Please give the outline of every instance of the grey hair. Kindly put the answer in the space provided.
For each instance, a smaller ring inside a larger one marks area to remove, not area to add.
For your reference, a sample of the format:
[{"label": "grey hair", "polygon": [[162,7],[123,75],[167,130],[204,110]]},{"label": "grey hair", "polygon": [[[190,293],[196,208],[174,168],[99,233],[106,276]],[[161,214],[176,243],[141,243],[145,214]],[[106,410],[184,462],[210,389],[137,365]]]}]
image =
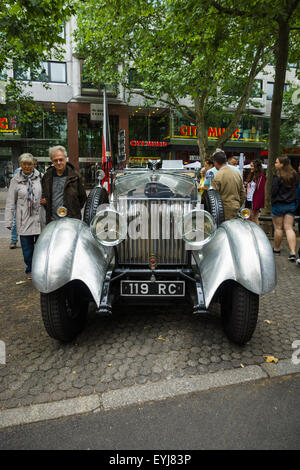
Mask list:
[{"label": "grey hair", "polygon": [[66,159],[67,157],[67,152],[65,148],[65,147],[58,145],[59,146],[54,146],[49,148],[49,156],[52,161],[52,157],[56,152],[61,151],[64,155]]},{"label": "grey hair", "polygon": [[23,162],[32,162],[30,163],[34,164],[34,158],[32,154],[28,153],[24,153],[20,155],[18,161],[19,159],[19,164],[21,164]]}]

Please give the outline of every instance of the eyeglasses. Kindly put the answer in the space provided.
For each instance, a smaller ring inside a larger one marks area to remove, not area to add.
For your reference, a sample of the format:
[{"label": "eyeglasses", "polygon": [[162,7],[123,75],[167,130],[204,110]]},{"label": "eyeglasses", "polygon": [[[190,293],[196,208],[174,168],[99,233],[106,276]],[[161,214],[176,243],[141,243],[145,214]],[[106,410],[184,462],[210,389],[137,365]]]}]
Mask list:
[{"label": "eyeglasses", "polygon": [[51,161],[54,163],[64,162],[64,158],[59,158],[61,159],[55,159]]},{"label": "eyeglasses", "polygon": [[33,163],[29,163],[21,162],[21,165],[26,167],[30,167],[33,166]]}]

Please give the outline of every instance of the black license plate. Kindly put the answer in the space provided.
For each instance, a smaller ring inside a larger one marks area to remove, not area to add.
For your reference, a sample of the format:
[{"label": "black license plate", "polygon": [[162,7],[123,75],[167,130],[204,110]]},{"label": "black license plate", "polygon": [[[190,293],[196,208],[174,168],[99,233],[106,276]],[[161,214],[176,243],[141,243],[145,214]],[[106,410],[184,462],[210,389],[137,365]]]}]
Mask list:
[{"label": "black license plate", "polygon": [[147,281],[121,281],[121,296],[145,296],[149,297],[153,296],[158,297],[181,297],[185,296],[185,281],[153,281],[155,282]]}]

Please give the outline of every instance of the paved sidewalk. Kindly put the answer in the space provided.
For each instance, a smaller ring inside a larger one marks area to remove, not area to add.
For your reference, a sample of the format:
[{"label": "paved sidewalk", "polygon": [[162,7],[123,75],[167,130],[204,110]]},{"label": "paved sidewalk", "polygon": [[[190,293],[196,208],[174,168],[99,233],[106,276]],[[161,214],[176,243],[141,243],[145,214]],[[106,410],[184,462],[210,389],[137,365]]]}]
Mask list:
[{"label": "paved sidewalk", "polygon": [[3,208],[5,208],[7,194],[8,190],[4,188],[0,188],[0,209]]},{"label": "paved sidewalk", "polygon": [[0,339],[6,344],[6,365],[0,365],[0,410],[4,410],[82,397],[101,396],[105,393],[124,390],[151,384],[203,377],[213,373],[221,373],[263,364],[267,354],[279,359],[278,365],[272,364],[278,371],[283,361],[290,361],[295,350],[292,345],[294,341],[300,340],[300,307],[299,290],[300,268],[287,260],[288,252],[287,247],[283,246],[282,255],[276,258],[278,273],[278,285],[274,291],[261,297],[258,325],[252,339],[244,348],[231,344],[223,333],[218,309],[213,307],[210,315],[199,317],[192,316],[189,311],[175,309],[163,310],[158,308],[146,309],[119,310],[112,317],[99,317],[90,312],[86,328],[82,334],[70,344],[62,344],[50,338],[45,331],[40,315],[39,294],[24,276],[24,265],[21,249],[8,250],[9,239],[0,237],[1,280],[0,285]]}]

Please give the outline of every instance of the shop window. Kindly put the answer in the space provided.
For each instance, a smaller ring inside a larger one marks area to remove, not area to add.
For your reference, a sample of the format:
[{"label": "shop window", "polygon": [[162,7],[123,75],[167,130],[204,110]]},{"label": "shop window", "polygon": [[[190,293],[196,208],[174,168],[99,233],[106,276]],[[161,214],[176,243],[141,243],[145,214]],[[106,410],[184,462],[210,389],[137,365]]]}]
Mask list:
[{"label": "shop window", "polygon": [[66,72],[66,63],[60,62],[49,61],[47,62],[41,62],[40,66],[37,70],[26,69],[18,64],[14,64],[14,77],[16,80],[29,81],[37,81],[57,83],[66,83],[67,79]]},{"label": "shop window", "polygon": [[[274,82],[267,82],[267,100],[272,100],[274,88]],[[284,92],[285,92],[289,90],[289,86],[290,85],[286,84],[284,86]]]},{"label": "shop window", "polygon": [[48,67],[49,81],[54,82],[65,83],[66,81],[66,65],[65,63],[55,62],[48,62]]},{"label": "shop window", "polygon": [[[89,115],[82,114],[78,114],[78,132],[79,154],[79,168],[86,187],[93,187],[96,182],[96,173],[97,169],[101,168],[102,162],[102,130],[103,122],[99,122],[91,121]],[[112,156],[115,162],[118,150],[118,133],[119,129],[118,116],[110,116],[109,118],[112,150]]]},{"label": "shop window", "polygon": [[273,93],[274,87],[274,82],[267,82],[267,87],[266,91],[267,95],[267,100],[272,100]]},{"label": "shop window", "polygon": [[140,116],[135,115],[130,117],[129,124],[129,132],[130,140],[140,140],[159,141],[164,139],[168,136],[169,130],[169,112],[158,115],[154,115],[151,111],[147,110],[147,113]]},{"label": "shop window", "polygon": [[41,113],[40,118],[35,120],[34,122],[28,123],[24,126],[22,134],[24,138],[37,139],[56,139],[62,142],[67,142],[67,117],[66,113]]}]

